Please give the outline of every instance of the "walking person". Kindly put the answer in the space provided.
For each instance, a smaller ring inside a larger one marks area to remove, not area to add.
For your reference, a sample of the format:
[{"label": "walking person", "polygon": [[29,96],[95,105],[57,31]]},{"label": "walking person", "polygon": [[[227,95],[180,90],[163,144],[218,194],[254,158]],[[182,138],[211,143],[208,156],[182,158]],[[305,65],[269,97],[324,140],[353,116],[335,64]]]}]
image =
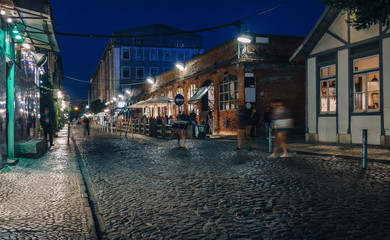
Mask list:
[{"label": "walking person", "polygon": [[46,145],[48,142],[47,134],[49,137],[50,146],[54,146],[53,141],[53,126],[52,119],[50,116],[50,112],[48,108],[47,107],[44,109],[44,113],[42,117],[41,118],[41,123],[44,131],[44,135],[45,143]]},{"label": "walking person", "polygon": [[84,136],[85,136],[87,132],[89,137],[90,133],[90,121],[88,117],[85,117],[83,123],[84,121]]},{"label": "walking person", "polygon": [[[184,113],[182,115],[180,111],[179,110],[178,122],[179,134],[179,138],[178,143],[179,141],[180,148],[186,148],[185,145],[186,136],[187,128],[187,124],[191,123],[190,122],[190,119],[188,115]],[[180,146],[180,139],[182,140]]]},{"label": "walking person", "polygon": [[[245,108],[244,106],[241,106],[238,111],[237,113],[238,127],[238,133],[237,138],[238,142],[237,149],[236,147],[235,151],[242,151],[243,139],[245,135],[246,131],[247,122],[248,116],[248,112]],[[249,141],[250,149],[252,149],[252,143],[250,139]]]},{"label": "walking person", "polygon": [[276,136],[273,152],[270,157],[271,158],[276,158],[279,147],[282,147],[283,151],[283,155],[281,155],[282,158],[289,157],[286,140],[289,131],[293,126],[293,120],[292,120],[290,112],[286,107],[283,100],[275,100],[272,104],[273,109],[272,114],[272,118],[273,122],[272,123],[275,130]]},{"label": "walking person", "polygon": [[250,119],[250,135],[251,137],[255,137],[257,134],[257,124],[259,120],[259,118],[257,112],[255,108],[252,108]]},{"label": "walking person", "polygon": [[272,115],[271,108],[268,106],[267,106],[264,113],[263,114],[263,121],[265,128],[265,134],[267,141],[269,138],[269,134],[270,132],[268,131],[272,131],[271,127],[272,119]]}]

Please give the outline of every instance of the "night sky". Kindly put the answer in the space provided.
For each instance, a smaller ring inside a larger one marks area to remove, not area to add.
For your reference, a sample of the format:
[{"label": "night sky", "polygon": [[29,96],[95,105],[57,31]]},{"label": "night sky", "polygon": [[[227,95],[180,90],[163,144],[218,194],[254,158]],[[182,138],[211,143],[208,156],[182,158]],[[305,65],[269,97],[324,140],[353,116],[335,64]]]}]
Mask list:
[{"label": "night sky", "polygon": [[[221,1],[203,0],[159,1],[151,0],[147,1],[103,0],[51,0],[55,29],[59,32],[84,33],[110,35],[116,31],[158,23],[166,24],[184,30],[194,30],[229,23],[247,17],[275,6],[285,1],[282,0],[277,1],[265,0],[227,0]],[[247,28],[252,32],[256,33],[304,36],[308,34],[324,10],[324,6],[318,3],[318,0],[294,0],[281,7],[246,21]],[[93,74],[98,62],[104,51],[109,39],[99,38],[82,38],[56,35],[63,61],[64,75],[88,81],[89,75]],[[213,31],[202,33],[204,48],[209,49],[237,35],[237,28],[233,26]],[[66,93],[71,95],[72,102],[88,98],[88,84],[79,82],[65,78],[63,82],[63,88]]]}]

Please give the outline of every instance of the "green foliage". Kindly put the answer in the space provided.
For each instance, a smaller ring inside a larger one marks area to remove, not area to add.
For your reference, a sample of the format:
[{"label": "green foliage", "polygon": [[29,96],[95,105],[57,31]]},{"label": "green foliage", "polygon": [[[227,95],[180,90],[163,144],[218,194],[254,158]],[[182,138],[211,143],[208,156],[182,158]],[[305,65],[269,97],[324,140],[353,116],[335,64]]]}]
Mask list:
[{"label": "green foliage", "polygon": [[357,30],[367,29],[374,25],[379,24],[386,26],[390,26],[390,0],[376,0],[372,1],[366,0],[321,0],[322,3],[336,9],[346,11],[350,13],[350,18],[346,21],[349,23]]},{"label": "green foliage", "polygon": [[103,110],[105,106],[105,104],[99,99],[92,101],[89,107],[90,111],[94,114],[96,114],[103,111]]}]

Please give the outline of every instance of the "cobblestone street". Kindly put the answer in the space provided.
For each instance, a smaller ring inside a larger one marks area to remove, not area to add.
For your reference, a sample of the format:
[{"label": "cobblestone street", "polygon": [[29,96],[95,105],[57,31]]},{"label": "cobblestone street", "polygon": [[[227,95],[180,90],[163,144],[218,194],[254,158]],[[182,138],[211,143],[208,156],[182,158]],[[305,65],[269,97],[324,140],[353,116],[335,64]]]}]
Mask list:
[{"label": "cobblestone street", "polygon": [[135,135],[134,139],[126,138],[92,129],[91,136],[83,136],[81,127],[74,127],[74,137],[87,173],[87,177],[103,223],[104,237],[108,239],[356,239],[390,239],[390,191],[390,165],[376,162],[369,162],[367,170],[361,171],[361,162],[333,157],[298,155],[294,155],[290,158],[268,159],[264,144],[256,143],[256,148],[251,151],[235,152],[236,142],[228,140],[188,140],[186,149],[178,149],[177,140],[164,140]]},{"label": "cobblestone street", "polygon": [[20,162],[15,166],[8,166],[0,171],[0,239],[95,239],[94,226],[90,208],[86,199],[84,186],[74,151],[67,144],[66,138],[67,130],[63,130],[59,133],[60,137],[55,139],[55,146],[51,148],[39,159],[20,159]]}]

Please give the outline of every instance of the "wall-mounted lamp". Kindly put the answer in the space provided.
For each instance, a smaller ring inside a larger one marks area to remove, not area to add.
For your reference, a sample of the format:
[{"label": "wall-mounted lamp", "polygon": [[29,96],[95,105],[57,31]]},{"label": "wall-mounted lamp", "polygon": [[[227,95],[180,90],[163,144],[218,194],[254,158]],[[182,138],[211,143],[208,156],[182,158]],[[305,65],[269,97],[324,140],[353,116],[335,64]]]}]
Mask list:
[{"label": "wall-mounted lamp", "polygon": [[151,78],[147,78],[147,82],[151,84],[154,84],[154,80]]},{"label": "wall-mounted lamp", "polygon": [[238,41],[242,43],[250,43],[252,40],[251,36],[247,33],[240,33],[237,38]]},{"label": "wall-mounted lamp", "polygon": [[179,70],[183,71],[185,68],[184,64],[180,62],[178,62],[177,64],[176,62],[176,66]]},{"label": "wall-mounted lamp", "polygon": [[6,13],[4,9],[3,8],[0,12],[1,15],[5,15]]}]

